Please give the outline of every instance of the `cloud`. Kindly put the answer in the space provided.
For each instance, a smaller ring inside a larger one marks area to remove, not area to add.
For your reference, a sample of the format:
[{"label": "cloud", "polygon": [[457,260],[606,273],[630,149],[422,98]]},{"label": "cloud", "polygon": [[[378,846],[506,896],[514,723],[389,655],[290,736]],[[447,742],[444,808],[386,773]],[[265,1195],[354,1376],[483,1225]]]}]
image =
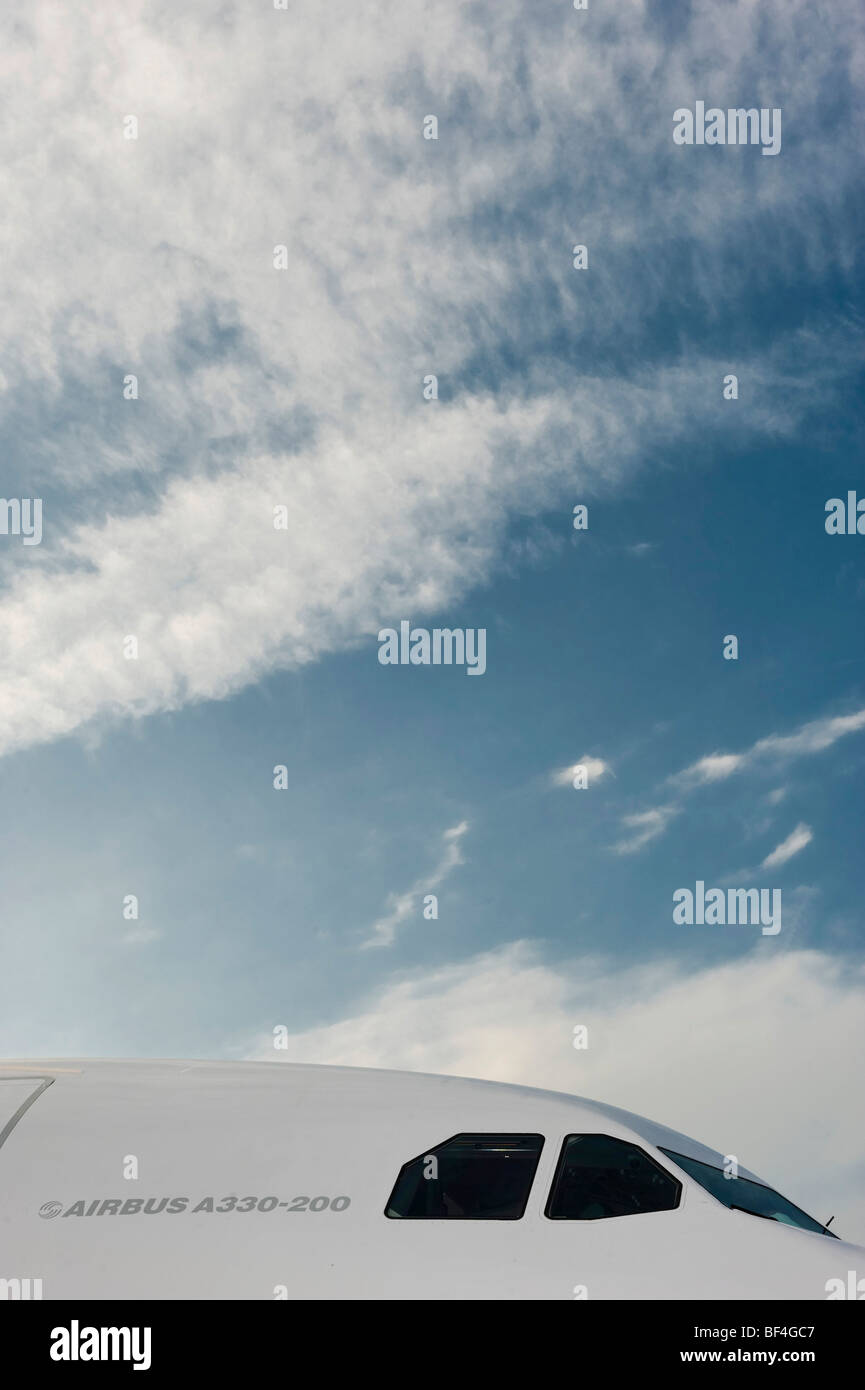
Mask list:
[{"label": "cloud", "polygon": [[865,708],[849,715],[826,717],[809,722],[792,734],[786,735],[772,734],[757,741],[748,749],[740,753],[707,755],[669,779],[689,788],[725,779],[734,773],[750,768],[764,760],[784,762],[826,750],[842,738],[865,728]]},{"label": "cloud", "polygon": [[460,842],[470,827],[466,820],[446,830],[442,837],[442,853],[438,863],[431,873],[421,877],[407,892],[391,896],[389,912],[374,924],[371,936],[362,943],[361,949],[390,946],[394,942],[398,928],[417,912],[419,899],[440,885],[454,869],[463,863]]},{"label": "cloud", "polygon": [[[731,426],[716,389],[726,362],[686,344],[678,361],[654,339],[671,284],[704,314],[738,302],[725,259],[699,249],[752,244],[756,214],[736,160],[691,161],[688,180],[671,180],[671,116],[708,60],[717,86],[736,92],[750,72],[751,1],[695,8],[684,41],[673,46],[649,9],[628,2],[596,36],[568,9],[531,16],[513,0],[485,8],[444,0],[430,26],[426,0],[349,7],[336,26],[326,5],[283,12],[225,1],[215,24],[211,3],[81,5],[67,27],[39,0],[1,46],[4,88],[16,111],[15,128],[0,132],[6,297],[0,331],[5,477],[37,478],[46,498],[44,546],[0,553],[0,751],[19,749],[115,718],[139,717],[229,695],[273,669],[290,669],[365,640],[395,613],[450,610],[496,569],[511,522],[564,504],[576,483],[584,497],[623,488],[654,447]],[[776,247],[772,272],[846,263],[854,238],[834,211],[859,175],[856,151],[833,120],[831,171],[823,158],[822,96],[840,61],[854,63],[853,5],[840,0],[829,19],[801,8],[792,42],[787,4],[769,0],[760,10],[778,84],[797,107],[802,177],[762,178],[758,215],[796,228],[800,244]],[[830,398],[837,363],[857,360],[850,328],[829,322],[736,354],[750,387],[737,438],[795,433],[803,360],[812,392]],[[573,271],[569,247],[580,236],[602,273]],[[63,226],[62,250],[34,258],[46,227]],[[424,402],[420,386],[429,372],[440,377],[440,400]],[[645,189],[637,221],[629,216],[635,170]],[[139,377],[139,399],[124,402],[120,386],[130,371]],[[439,114],[439,141],[422,140],[426,112]],[[138,115],[139,139],[124,140],[122,120]],[[139,660],[122,657],[125,636],[139,637]],[[273,531],[272,508],[286,506],[288,529]],[[288,269],[273,269],[273,246],[287,246]],[[822,367],[807,349],[819,331]],[[659,248],[648,276],[645,246]]]},{"label": "cloud", "polygon": [[124,944],[132,946],[149,944],[161,938],[164,933],[159,929],[140,926],[127,930],[123,935],[122,940]]},{"label": "cloud", "polygon": [[[759,950],[726,964],[689,972],[675,955],[657,964],[618,971],[601,959],[579,958],[548,965],[531,943],[517,942],[457,964],[395,977],[348,1018],[293,1034],[278,1060],[396,1068],[471,1076],[563,1090],[634,1110],[731,1154],[823,1221],[835,1210],[837,1231],[848,1239],[865,1241],[865,1206],[859,1177],[865,1154],[862,1100],[849,1083],[851,1054],[865,1027],[865,971],[818,951]],[[247,1050],[250,1056],[274,1060],[272,1037],[267,1031]],[[573,1029],[578,1023],[588,1027],[588,1050],[573,1049]]]},{"label": "cloud", "polygon": [[[666,782],[675,786],[682,797],[687,797],[700,787],[724,781],[736,773],[770,760],[783,764],[799,757],[823,751],[842,738],[865,728],[865,709],[849,715],[825,717],[809,722],[790,735],[772,734],[757,741],[741,753],[714,753],[703,757],[683,770],[668,777]],[[664,805],[622,818],[622,825],[638,830],[636,835],[626,837],[612,847],[616,852],[624,854],[635,852],[664,833],[673,817],[681,811],[681,805]],[[800,824],[789,838],[767,857],[760,867],[775,867],[790,858],[812,839],[811,828]],[[780,787],[769,793],[766,799],[772,806],[780,803],[787,794],[787,787]]]},{"label": "cloud", "polygon": [[739,769],[743,763],[744,755],[732,754],[712,754],[704,757],[687,769],[675,776],[674,780],[679,780],[694,785],[707,783],[725,779]]},{"label": "cloud", "polygon": [[603,759],[589,755],[583,755],[575,764],[554,771],[551,775],[552,784],[559,787],[571,787],[578,768],[585,770],[589,786],[611,771],[610,765]]},{"label": "cloud", "polygon": [[801,822],[786,839],[782,842],[762,861],[761,868],[772,868],[784,864],[798,853],[812,841],[813,837],[811,828]]},{"label": "cloud", "polygon": [[771,756],[780,759],[790,759],[823,751],[848,735],[865,729],[865,708],[850,715],[819,719],[805,725],[792,735],[782,736],[775,734],[759,741],[752,750],[753,757]]},{"label": "cloud", "polygon": [[627,854],[636,852],[644,846],[664,833],[669,823],[679,812],[680,808],[673,805],[666,805],[622,817],[622,824],[637,832],[614,844],[613,849],[620,854]]}]

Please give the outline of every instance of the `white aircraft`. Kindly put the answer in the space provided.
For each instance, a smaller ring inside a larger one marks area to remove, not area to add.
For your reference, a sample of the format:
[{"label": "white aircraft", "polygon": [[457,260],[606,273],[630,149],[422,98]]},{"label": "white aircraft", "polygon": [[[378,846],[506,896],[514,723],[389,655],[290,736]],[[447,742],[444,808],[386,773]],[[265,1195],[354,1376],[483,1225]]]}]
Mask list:
[{"label": "white aircraft", "polygon": [[616,1108],[564,1094],[446,1076],[295,1064],[80,1060],[0,1063],[0,1297],[59,1299],[815,1299],[847,1296],[850,1270],[865,1275],[865,1249],[845,1243],[741,1166],[735,1179],[724,1176],[724,1156],[672,1130]]}]

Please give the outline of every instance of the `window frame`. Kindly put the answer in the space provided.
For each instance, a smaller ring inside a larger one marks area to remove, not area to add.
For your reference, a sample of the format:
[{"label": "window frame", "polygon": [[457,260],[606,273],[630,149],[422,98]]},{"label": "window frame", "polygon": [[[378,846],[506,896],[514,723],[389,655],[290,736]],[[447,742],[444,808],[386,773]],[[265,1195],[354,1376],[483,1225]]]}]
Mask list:
[{"label": "window frame", "polygon": [[[686,1185],[672,1170],[657,1159],[635,1140],[599,1130],[570,1132],[563,1137],[543,1211],[544,1217],[552,1222],[566,1224],[587,1224],[620,1219],[624,1217],[659,1215],[672,1213],[681,1209]],[[556,1194],[558,1182],[562,1171],[569,1142],[573,1139],[595,1138],[596,1137],[622,1143],[635,1150],[668,1178],[675,1187],[675,1202],[671,1206],[650,1211],[638,1211],[621,1213],[617,1215],[591,1218],[571,1218],[552,1215],[550,1209]]]},{"label": "window frame", "polygon": [[[512,1222],[521,1220],[525,1217],[537,1180],[547,1136],[536,1132],[495,1130],[486,1132],[461,1130],[423,1151],[402,1164],[391,1188],[383,1213],[387,1220],[402,1222],[435,1222],[442,1223],[473,1222],[482,1224],[486,1222]],[[391,1215],[389,1210],[404,1172],[414,1164],[436,1154],[460,1138],[495,1139],[532,1139],[540,1141],[535,1156],[535,1163],[519,1215],[488,1217],[466,1216],[412,1217]]]}]

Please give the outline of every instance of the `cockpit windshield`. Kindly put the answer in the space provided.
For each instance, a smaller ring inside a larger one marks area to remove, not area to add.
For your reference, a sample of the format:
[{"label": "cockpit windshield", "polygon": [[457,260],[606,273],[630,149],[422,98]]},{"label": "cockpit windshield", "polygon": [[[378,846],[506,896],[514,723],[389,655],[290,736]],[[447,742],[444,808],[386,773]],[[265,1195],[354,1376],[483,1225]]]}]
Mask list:
[{"label": "cockpit windshield", "polygon": [[722,1169],[666,1149],[661,1149],[672,1161],[726,1207],[810,1231],[834,1237],[834,1233],[769,1187],[749,1179],[729,1176]]}]

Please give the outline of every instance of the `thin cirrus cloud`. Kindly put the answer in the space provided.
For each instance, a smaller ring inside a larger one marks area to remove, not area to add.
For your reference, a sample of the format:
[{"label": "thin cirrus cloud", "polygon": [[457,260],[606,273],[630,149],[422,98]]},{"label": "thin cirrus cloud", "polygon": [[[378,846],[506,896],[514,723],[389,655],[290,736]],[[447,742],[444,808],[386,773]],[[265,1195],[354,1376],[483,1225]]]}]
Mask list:
[{"label": "thin cirrus cloud", "polygon": [[570,766],[555,770],[551,775],[552,785],[559,787],[567,787],[573,785],[574,778],[579,770],[585,771],[589,787],[594,782],[611,773],[610,764],[598,757],[584,754],[576,763]]},{"label": "thin cirrus cloud", "polygon": [[[714,753],[703,757],[683,770],[668,777],[666,782],[678,788],[681,798],[686,798],[698,788],[724,782],[736,773],[767,763],[772,766],[824,751],[843,738],[865,728],[865,709],[848,715],[824,717],[807,723],[789,735],[771,734],[759,740],[741,753]],[[665,833],[670,823],[683,808],[679,801],[621,817],[621,824],[629,833],[611,847],[618,854],[635,853]],[[785,841],[768,856],[761,867],[776,867],[791,858],[810,842],[812,835],[810,827],[800,824]],[[787,792],[784,787],[769,793],[769,804],[778,804]]]},{"label": "thin cirrus cloud", "polygon": [[[797,352],[824,399],[834,385],[832,362],[853,361],[859,350],[841,321],[826,326],[819,374],[801,328],[739,356],[750,398],[732,426],[716,389],[726,364],[691,343],[678,362],[652,339],[669,284],[664,259],[646,276],[646,247],[674,246],[678,287],[684,246],[737,245],[750,234],[752,214],[733,161],[692,162],[689,185],[670,191],[671,114],[708,60],[717,86],[736,92],[750,73],[751,4],[697,5],[675,47],[644,5],[621,5],[600,34],[565,7],[535,15],[513,0],[484,9],[443,0],[432,26],[425,0],[351,7],[336,26],[327,6],[284,12],[226,2],[215,25],[209,2],[192,0],[177,14],[140,0],[116,8],[82,3],[73,25],[57,25],[53,6],[37,0],[0,45],[0,72],[17,120],[0,134],[7,300],[0,329],[0,388],[11,407],[0,422],[10,493],[16,468],[46,492],[45,539],[37,557],[5,546],[0,557],[0,753],[31,746],[116,717],[140,717],[231,694],[270,671],[300,666],[372,635],[394,611],[430,612],[453,605],[495,571],[510,521],[557,506],[578,481],[582,496],[624,488],[651,449],[719,426],[739,438],[792,435],[798,421]],[[856,152],[833,128],[833,176],[823,178],[821,102],[856,7],[840,0],[829,17],[801,9],[792,43],[787,4],[767,0],[760,13],[779,81],[798,109],[801,165],[763,187],[764,204],[800,232],[802,246],[778,251],[772,273],[800,272],[812,240],[822,265],[847,263],[845,220],[831,214],[859,173]],[[736,298],[717,258],[691,255],[694,300],[712,310]],[[602,275],[575,275],[569,249],[578,236],[608,262]],[[62,257],[38,254],[45,226],[64,226]],[[639,220],[630,216],[629,166],[642,181]],[[440,376],[441,399],[424,403],[420,385],[429,372]],[[439,141],[422,140],[426,112],[439,113]],[[139,138],[123,140],[123,113],[138,113]],[[121,400],[128,372],[139,376],[139,399]],[[287,246],[287,271],[273,270],[273,246]],[[636,349],[619,365],[624,321]],[[288,529],[273,532],[272,509],[286,507]],[[125,636],[138,637],[138,661],[122,657]],[[598,167],[618,168],[621,177],[598,183]],[[585,373],[587,343],[598,372]]]},{"label": "thin cirrus cloud", "polygon": [[420,899],[434,889],[438,888],[453,871],[464,862],[461,850],[461,841],[470,828],[468,821],[463,821],[443,832],[440,856],[437,864],[430,873],[418,879],[412,887],[406,891],[392,896],[387,914],[378,920],[372,928],[371,934],[361,945],[361,949],[387,947],[393,944],[400,927],[420,912]]},{"label": "thin cirrus cloud", "polygon": [[803,823],[799,823],[788,837],[777,846],[762,862],[760,867],[764,869],[777,867],[784,864],[791,859],[809,844],[813,838],[812,828]]},{"label": "thin cirrus cloud", "polygon": [[621,823],[630,833],[612,847],[617,854],[635,853],[664,833],[672,819],[679,814],[680,807],[672,805],[664,805],[641,812],[626,815],[621,818]]},{"label": "thin cirrus cloud", "polygon": [[755,742],[749,749],[737,754],[714,754],[705,756],[668,780],[687,788],[724,780],[734,774],[769,760],[784,762],[823,751],[831,747],[840,739],[865,728],[865,708],[848,715],[826,717],[807,723],[790,735],[772,734]]}]

